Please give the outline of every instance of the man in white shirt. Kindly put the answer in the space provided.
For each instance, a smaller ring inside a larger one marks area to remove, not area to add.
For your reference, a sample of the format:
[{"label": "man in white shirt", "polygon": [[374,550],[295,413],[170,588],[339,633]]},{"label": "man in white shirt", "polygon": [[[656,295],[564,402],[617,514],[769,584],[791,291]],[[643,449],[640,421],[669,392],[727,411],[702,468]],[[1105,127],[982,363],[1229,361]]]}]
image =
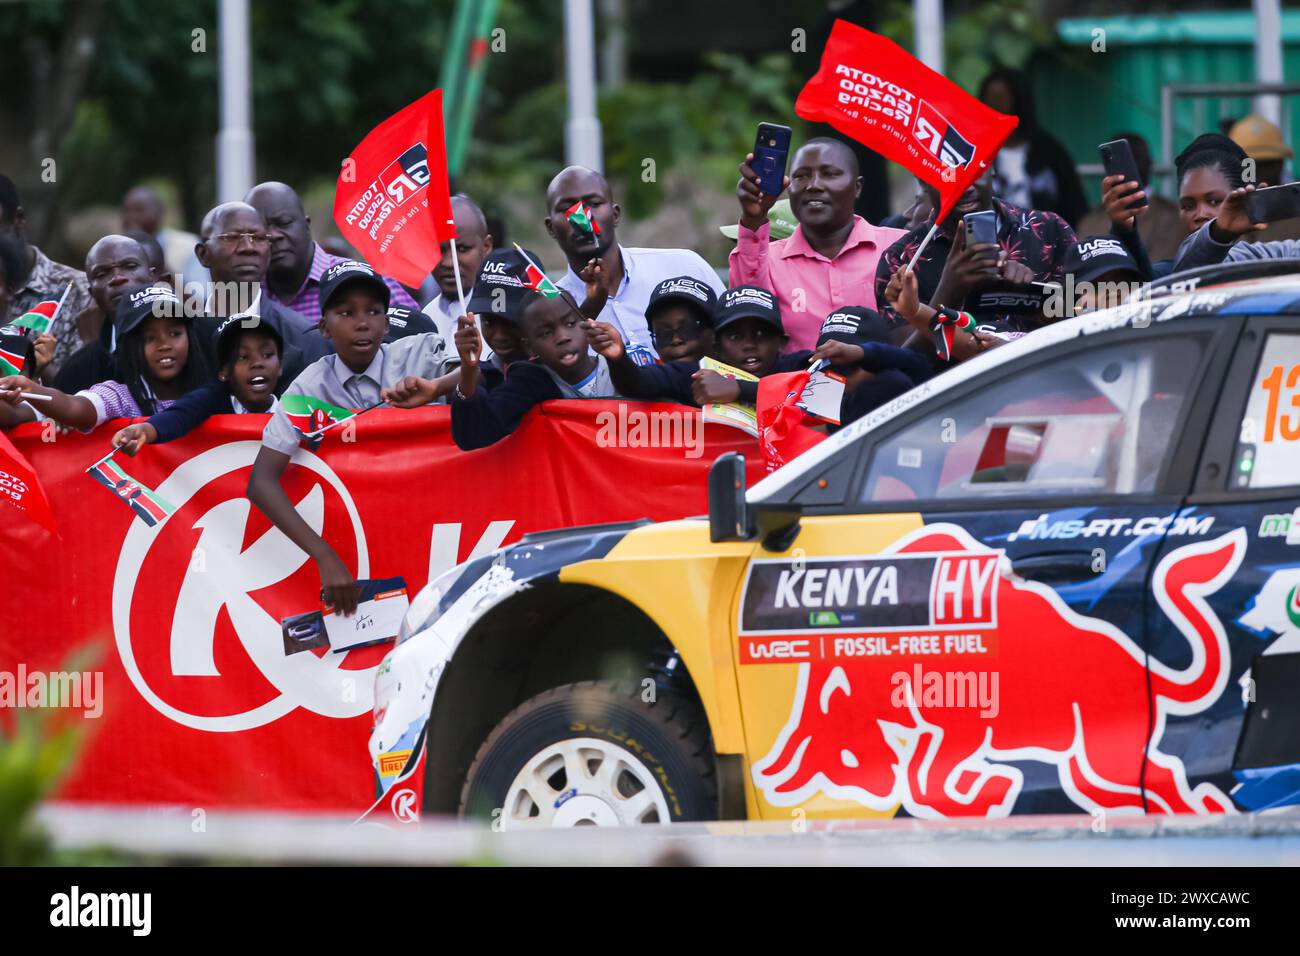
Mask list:
[{"label": "man in white shirt", "polygon": [[[452,197],[451,204],[456,231],[455,251],[458,261],[462,286],[467,302],[485,259],[492,250],[493,245],[484,216],[479,206],[467,195],[459,193]],[[442,257],[432,271],[440,292],[422,310],[435,324],[444,341],[449,356],[457,355],[454,340],[456,323],[461,314],[452,259],[452,242],[448,241],[440,245]],[[485,351],[479,358],[484,361],[491,356],[491,350],[484,345]]]},{"label": "man in white shirt", "polygon": [[686,275],[704,282],[719,294],[725,289],[714,269],[697,253],[684,249],[627,248],[617,244],[615,229],[621,218],[621,208],[613,200],[609,184],[602,175],[586,167],[570,166],[560,172],[551,182],[546,193],[547,208],[546,229],[566,257],[569,269],[556,284],[580,302],[586,297],[586,286],[579,274],[593,258],[600,258],[609,298],[597,320],[612,324],[622,335],[631,356],[643,365],[656,357],[645,313],[652,292],[663,280]]}]

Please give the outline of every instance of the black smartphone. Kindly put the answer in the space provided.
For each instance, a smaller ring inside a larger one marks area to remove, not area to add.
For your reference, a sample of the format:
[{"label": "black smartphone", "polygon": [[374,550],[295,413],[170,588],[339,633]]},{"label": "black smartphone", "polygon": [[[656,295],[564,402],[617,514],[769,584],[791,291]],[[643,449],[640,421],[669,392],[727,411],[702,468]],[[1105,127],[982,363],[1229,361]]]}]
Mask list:
[{"label": "black smartphone", "polygon": [[762,193],[773,196],[779,196],[783,190],[792,134],[790,127],[762,122],[758,127],[753,153],[754,158],[750,166],[760,178],[760,189]]},{"label": "black smartphone", "polygon": [[[1126,181],[1135,181],[1145,190],[1146,185],[1140,176],[1130,143],[1126,140],[1120,139],[1100,144],[1098,148],[1103,164],[1106,176],[1123,175]],[[1129,208],[1141,208],[1149,205],[1146,196],[1129,203]]]},{"label": "black smartphone", "polygon": [[[966,243],[967,249],[976,244],[992,244],[997,245],[998,241],[997,231],[998,227],[997,213],[991,209],[967,214],[963,217],[966,231]],[[996,257],[995,251],[991,256]]]},{"label": "black smartphone", "polygon": [[1253,223],[1268,223],[1300,217],[1300,182],[1258,189],[1248,194],[1247,201],[1248,215]]}]

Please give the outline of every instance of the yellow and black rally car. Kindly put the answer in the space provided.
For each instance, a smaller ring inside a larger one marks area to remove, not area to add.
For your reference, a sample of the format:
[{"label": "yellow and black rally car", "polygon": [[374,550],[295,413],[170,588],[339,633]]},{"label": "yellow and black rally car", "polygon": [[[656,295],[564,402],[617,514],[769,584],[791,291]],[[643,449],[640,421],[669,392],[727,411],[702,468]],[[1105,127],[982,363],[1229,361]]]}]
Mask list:
[{"label": "yellow and black rally car", "polygon": [[429,812],[484,816],[506,827],[656,823],[723,818],[952,817],[1064,812],[1228,813],[1300,803],[1300,307],[1300,277],[1261,277],[1259,264],[1194,275],[1142,301],[1052,325],[940,375],[836,434],[745,492],[741,459],[722,456],[711,471],[708,518],[598,526],[537,534],[449,571],[415,598],[395,648],[378,670],[371,754],[381,794],[400,784]]}]

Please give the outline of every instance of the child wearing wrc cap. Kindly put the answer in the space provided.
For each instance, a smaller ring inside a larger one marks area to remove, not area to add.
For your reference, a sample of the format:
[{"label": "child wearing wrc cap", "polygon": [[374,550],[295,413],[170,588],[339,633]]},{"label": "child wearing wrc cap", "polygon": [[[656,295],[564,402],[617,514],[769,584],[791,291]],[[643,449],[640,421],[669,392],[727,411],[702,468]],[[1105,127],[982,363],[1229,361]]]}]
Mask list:
[{"label": "child wearing wrc cap", "polygon": [[228,316],[216,328],[214,353],[218,364],[217,380],[184,396],[170,407],[152,416],[145,422],[127,426],[113,436],[112,443],[133,457],[146,443],[164,443],[184,436],[215,414],[265,413],[274,411],[279,402],[275,394],[281,375],[284,341],[276,320],[269,314],[264,317]]},{"label": "child wearing wrc cap", "polygon": [[[524,289],[518,316],[518,336],[526,361],[513,361],[505,368],[502,382],[494,388],[486,388],[482,371],[482,341],[472,313],[460,320],[454,337],[461,360],[460,378],[451,400],[452,438],[462,450],[483,448],[513,433],[529,410],[547,400],[617,397],[606,362],[589,349],[588,332],[592,317],[599,314],[607,299],[601,259],[591,260],[580,274],[586,287],[586,296],[580,307],[569,293],[544,283]],[[405,382],[394,391],[393,403],[408,407],[423,404],[431,382]]]},{"label": "child wearing wrc cap", "polygon": [[[880,342],[872,309],[839,309],[825,322],[815,349],[781,354],[787,340],[776,300],[770,291],[754,286],[739,286],[727,290],[719,297],[712,321],[715,332],[714,359],[757,377],[807,368],[813,361],[825,359],[840,371],[858,368],[883,384],[866,392],[854,403],[845,402],[845,414],[861,415],[875,398],[893,397],[929,376],[929,364],[915,352]],[[757,382],[729,378],[712,369],[700,369],[698,361],[681,361],[640,368],[627,359],[613,328],[596,322],[590,334],[594,349],[608,360],[614,384],[621,394],[634,398],[675,400],[686,404],[735,403],[755,404],[757,398]]]},{"label": "child wearing wrc cap", "polygon": [[664,280],[652,291],[645,314],[655,348],[663,362],[690,360],[698,361],[713,352],[715,337],[712,321],[717,299],[715,292],[707,283],[689,276],[680,276]]},{"label": "child wearing wrc cap", "polygon": [[194,336],[193,325],[172,288],[162,285],[139,286],[125,293],[115,309],[114,321],[119,345],[115,352],[114,378],[70,395],[61,390],[39,385],[24,376],[0,377],[0,401],[16,406],[22,399],[21,392],[49,396],[41,405],[43,414],[65,426],[88,432],[112,418],[136,418],[163,410],[207,381],[207,372]]},{"label": "child wearing wrc cap", "polygon": [[334,352],[308,365],[283,393],[282,399],[263,432],[262,447],[255,460],[247,489],[248,498],[292,541],[314,559],[319,573],[323,600],[342,615],[352,615],[357,605],[360,590],[352,573],[339,556],[298,513],[283,489],[281,478],[304,435],[290,420],[284,406],[296,397],[343,409],[376,408],[404,378],[415,376],[437,380],[437,388],[448,392],[459,378],[456,372],[448,373],[444,341],[437,332],[412,335],[386,343],[390,288],[367,263],[345,259],[329,266],[320,279],[321,333],[333,344]]}]

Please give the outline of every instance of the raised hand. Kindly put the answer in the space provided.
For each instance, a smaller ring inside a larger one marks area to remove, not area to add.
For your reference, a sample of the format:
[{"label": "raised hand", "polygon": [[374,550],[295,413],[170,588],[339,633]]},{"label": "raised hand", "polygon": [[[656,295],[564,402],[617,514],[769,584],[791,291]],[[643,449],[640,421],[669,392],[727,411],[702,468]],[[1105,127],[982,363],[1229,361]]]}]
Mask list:
[{"label": "raised hand", "polygon": [[482,351],[482,344],[473,313],[458,318],[454,340],[460,359],[462,368],[477,368],[479,363],[479,357]]},{"label": "raised hand", "polygon": [[1132,203],[1146,197],[1146,193],[1138,182],[1126,179],[1122,174],[1102,178],[1102,205],[1108,217],[1114,225],[1126,230],[1134,229],[1136,218],[1148,211],[1149,206],[1131,207]]},{"label": "raised hand", "polygon": [[1220,243],[1227,243],[1253,232],[1266,229],[1268,224],[1254,223],[1250,218],[1248,208],[1248,195],[1258,187],[1252,184],[1231,191],[1219,207],[1217,217],[1210,223],[1210,236]]},{"label": "raised hand", "polygon": [[[741,177],[737,185],[737,196],[741,209],[740,224],[749,230],[757,230],[767,219],[769,211],[779,197],[762,193],[760,186],[760,177],[752,168],[753,154],[749,153],[739,168]],[[784,176],[782,190],[789,186],[789,176]]]},{"label": "raised hand", "polygon": [[589,343],[594,350],[610,362],[617,362],[625,356],[626,351],[622,336],[612,324],[598,321],[589,321],[583,325],[586,330]]},{"label": "raised hand", "polygon": [[602,311],[609,297],[608,274],[605,270],[601,259],[597,257],[589,261],[579,273],[579,278],[584,282],[586,298],[579,308],[580,313],[589,320],[594,320]]}]

